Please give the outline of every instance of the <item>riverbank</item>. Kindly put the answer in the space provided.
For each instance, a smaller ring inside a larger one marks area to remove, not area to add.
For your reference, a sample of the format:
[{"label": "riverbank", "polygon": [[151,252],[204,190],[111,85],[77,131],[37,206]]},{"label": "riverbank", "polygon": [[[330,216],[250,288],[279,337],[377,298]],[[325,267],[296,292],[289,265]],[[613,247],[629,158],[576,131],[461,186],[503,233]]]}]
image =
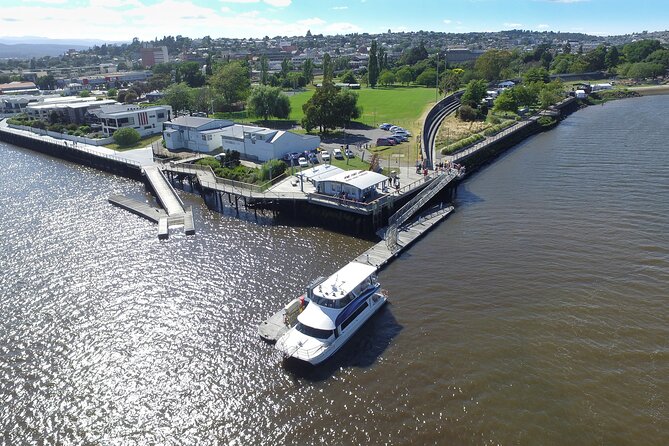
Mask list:
[{"label": "riverbank", "polygon": [[664,95],[669,94],[669,85],[648,85],[650,86],[630,87],[629,86],[629,90],[639,93],[641,96],[660,95]]}]

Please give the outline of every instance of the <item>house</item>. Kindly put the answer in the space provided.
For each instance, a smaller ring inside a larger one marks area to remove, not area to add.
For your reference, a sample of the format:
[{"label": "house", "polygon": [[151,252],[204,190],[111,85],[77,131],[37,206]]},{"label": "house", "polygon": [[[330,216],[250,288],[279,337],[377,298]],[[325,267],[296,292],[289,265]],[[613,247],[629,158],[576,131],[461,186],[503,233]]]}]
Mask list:
[{"label": "house", "polygon": [[180,116],[164,124],[163,134],[167,150],[187,150],[198,152],[209,153],[221,147],[221,136],[223,129],[233,126],[233,122],[228,120],[203,118],[204,117]]},{"label": "house", "polygon": [[287,131],[244,125],[237,124],[224,128],[221,134],[222,150],[237,150],[243,159],[259,162],[263,162],[273,159],[281,159],[288,153],[295,152],[314,151],[320,146],[320,137],[309,135],[301,135]]},{"label": "house", "polygon": [[170,105],[165,105],[142,108],[135,105],[119,105],[103,106],[96,114],[99,119],[102,126],[102,130],[105,135],[110,136],[118,129],[126,127],[131,127],[138,131],[141,137],[160,133],[163,129],[163,123],[169,121],[172,115],[172,109]]},{"label": "house", "polygon": [[501,82],[498,84],[498,88],[502,89],[507,88],[511,88],[515,86],[515,82],[508,80],[506,81]]}]

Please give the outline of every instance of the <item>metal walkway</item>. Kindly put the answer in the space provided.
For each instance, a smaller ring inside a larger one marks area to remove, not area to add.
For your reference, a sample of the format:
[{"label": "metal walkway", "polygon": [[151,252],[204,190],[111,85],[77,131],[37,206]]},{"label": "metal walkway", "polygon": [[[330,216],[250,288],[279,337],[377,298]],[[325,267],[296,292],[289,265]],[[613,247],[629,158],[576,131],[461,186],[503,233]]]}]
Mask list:
[{"label": "metal walkway", "polygon": [[391,252],[395,252],[401,247],[398,243],[398,232],[401,226],[407,221],[427,203],[431,199],[436,195],[453,180],[458,177],[458,170],[454,169],[450,169],[446,172],[444,172],[436,178],[423,190],[390,217],[384,239],[388,248]]},{"label": "metal walkway", "polygon": [[[147,180],[148,184],[156,195],[156,199],[164,209],[166,215],[160,217],[158,221],[158,236],[161,240],[169,237],[169,228],[175,226],[183,226],[187,236],[195,233],[193,220],[192,209],[186,209],[182,201],[173,187],[169,182],[161,170],[156,166],[144,166],[142,170]],[[134,211],[140,215],[143,215],[140,212]]]}]

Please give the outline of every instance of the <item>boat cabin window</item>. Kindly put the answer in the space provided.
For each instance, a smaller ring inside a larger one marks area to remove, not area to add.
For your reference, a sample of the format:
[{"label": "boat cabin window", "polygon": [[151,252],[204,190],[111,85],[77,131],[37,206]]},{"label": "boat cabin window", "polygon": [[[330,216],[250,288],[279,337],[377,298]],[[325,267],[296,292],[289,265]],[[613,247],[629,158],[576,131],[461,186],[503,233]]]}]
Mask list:
[{"label": "boat cabin window", "polygon": [[324,307],[330,308],[337,309],[343,308],[349,304],[355,297],[350,294],[348,294],[342,298],[338,299],[330,299],[319,296],[314,294],[312,300],[314,302],[318,305]]},{"label": "boat cabin window", "polygon": [[367,301],[366,301],[358,307],[341,325],[341,330],[343,330],[361,313],[366,309],[368,305]]},{"label": "boat cabin window", "polygon": [[326,330],[314,328],[303,324],[298,322],[296,326],[296,330],[308,336],[320,339],[328,339],[333,334],[333,330]]}]

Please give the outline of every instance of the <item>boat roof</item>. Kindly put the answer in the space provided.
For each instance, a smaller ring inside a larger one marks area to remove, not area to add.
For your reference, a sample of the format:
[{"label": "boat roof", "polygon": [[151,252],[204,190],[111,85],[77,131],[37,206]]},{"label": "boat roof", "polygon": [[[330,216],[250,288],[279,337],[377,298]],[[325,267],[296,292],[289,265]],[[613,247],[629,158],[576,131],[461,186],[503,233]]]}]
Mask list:
[{"label": "boat roof", "polygon": [[323,330],[334,330],[336,327],[335,323],[337,315],[339,314],[340,310],[323,307],[313,304],[308,304],[302,313],[298,314],[298,321],[310,327]]},{"label": "boat roof", "polygon": [[359,285],[363,281],[376,272],[377,268],[371,265],[355,262],[351,262],[325,280],[313,290],[313,293],[328,299],[340,299],[344,297]]}]

